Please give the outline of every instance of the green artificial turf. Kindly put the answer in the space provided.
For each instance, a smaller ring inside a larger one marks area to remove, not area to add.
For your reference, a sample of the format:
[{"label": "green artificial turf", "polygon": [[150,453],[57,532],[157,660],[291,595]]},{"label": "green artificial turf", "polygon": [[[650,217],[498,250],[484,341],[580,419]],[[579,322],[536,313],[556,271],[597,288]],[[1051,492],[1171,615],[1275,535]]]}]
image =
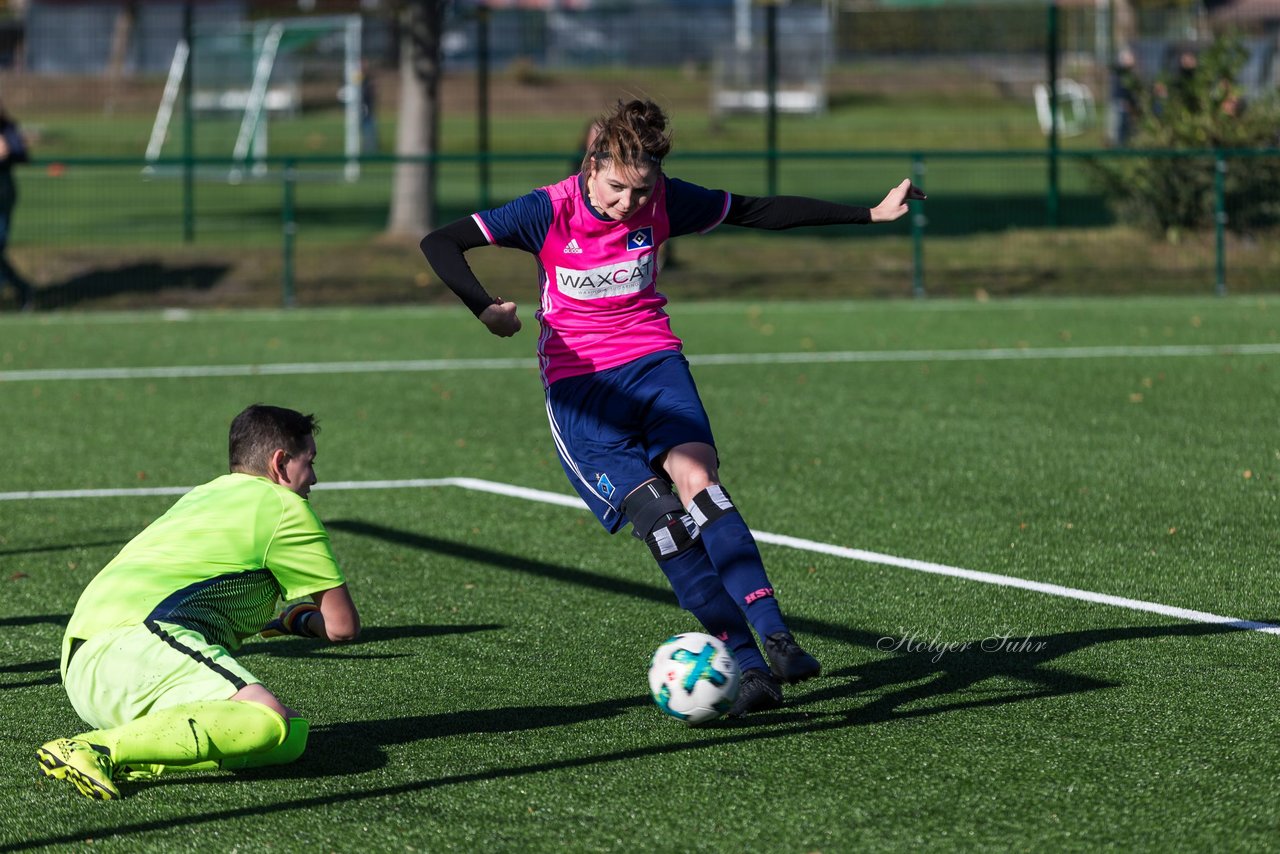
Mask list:
[{"label": "green artificial turf", "polygon": [[[569,495],[547,431],[530,327],[511,341],[493,338],[462,309],[76,314],[0,319],[0,429],[7,438],[0,493],[195,485],[225,470],[226,424],[245,404],[264,400],[319,414],[316,506],[328,526],[366,626],[361,643],[336,648],[297,638],[249,642],[240,656],[280,697],[312,719],[312,743],[296,765],[250,773],[190,775],[122,786],[122,801],[95,804],[36,771],[35,747],[81,728],[57,681],[58,640],[83,586],[119,547],[174,501],[170,495],[0,500],[0,851],[83,846],[123,851],[600,851],[1257,850],[1273,847],[1280,820],[1273,789],[1280,753],[1271,738],[1277,634],[1010,586],[1022,579],[1243,620],[1280,623],[1276,586],[1280,307],[1274,299],[1161,299],[673,304],[671,309],[717,433],[724,480],[754,530],[810,543],[760,546],[795,633],[826,665],[822,678],[788,690],[783,710],[691,729],[663,717],[646,697],[649,654],[669,633],[694,629],[644,549],[626,533],[608,538],[585,510],[457,487],[323,489],[326,483],[465,477]],[[100,378],[56,372],[179,366],[204,376]],[[893,565],[896,558],[991,574],[991,583]],[[379,372],[335,363],[387,362]]]}]

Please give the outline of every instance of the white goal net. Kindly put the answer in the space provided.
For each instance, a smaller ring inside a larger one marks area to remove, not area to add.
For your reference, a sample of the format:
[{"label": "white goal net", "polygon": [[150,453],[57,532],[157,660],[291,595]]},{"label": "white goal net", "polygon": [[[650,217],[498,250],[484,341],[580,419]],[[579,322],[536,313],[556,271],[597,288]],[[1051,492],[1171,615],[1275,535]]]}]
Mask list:
[{"label": "white goal net", "polygon": [[180,135],[173,132],[184,103],[184,87],[190,86],[189,102],[202,134],[207,128],[212,141],[202,140],[199,153],[230,154],[231,167],[219,169],[232,182],[266,174],[270,123],[299,115],[308,91],[320,92],[342,111],[343,176],[350,181],[359,176],[360,134],[361,17],[354,15],[266,20],[197,30],[190,45],[184,39],[177,44],[146,152],[148,175],[162,171],[158,161],[181,155]]}]

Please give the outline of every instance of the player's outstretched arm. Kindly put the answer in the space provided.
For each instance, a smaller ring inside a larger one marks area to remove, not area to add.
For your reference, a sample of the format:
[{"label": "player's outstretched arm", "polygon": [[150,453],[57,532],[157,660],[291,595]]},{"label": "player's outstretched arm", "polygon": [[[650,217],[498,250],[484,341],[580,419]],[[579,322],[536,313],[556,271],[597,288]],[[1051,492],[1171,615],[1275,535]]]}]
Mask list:
[{"label": "player's outstretched arm", "polygon": [[926,198],[925,194],[913,185],[909,179],[904,179],[901,183],[894,187],[886,196],[879,205],[871,209],[871,222],[887,222],[897,220],[909,211],[908,200],[922,200]]},{"label": "player's outstretched arm", "polygon": [[724,224],[760,229],[780,230],[804,226],[817,226],[847,224],[865,224],[891,221],[900,217],[908,210],[906,199],[925,199],[923,193],[906,180],[894,188],[876,208],[845,204],[807,197],[791,196],[752,197],[731,194],[728,210],[723,220]]}]

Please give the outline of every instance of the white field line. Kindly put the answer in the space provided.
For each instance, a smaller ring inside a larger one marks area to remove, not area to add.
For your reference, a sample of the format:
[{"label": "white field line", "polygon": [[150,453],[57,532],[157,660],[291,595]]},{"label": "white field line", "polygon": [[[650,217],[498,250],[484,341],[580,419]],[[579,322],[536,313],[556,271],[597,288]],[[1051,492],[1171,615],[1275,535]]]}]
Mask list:
[{"label": "white field line", "polygon": [[0,371],[0,382],[175,378],[191,378],[366,373],[398,373],[437,372],[449,370],[496,370],[536,367],[536,360],[529,358],[507,358],[503,359],[449,359],[427,360],[254,364],[60,369]]},{"label": "white field line", "polygon": [[[753,531],[759,542],[856,561],[894,567],[998,586],[1025,590],[1068,599],[1150,613],[1196,623],[1216,624],[1280,636],[1280,625],[1240,619],[1206,612],[1002,575],[895,556],[761,531]],[[316,490],[364,490],[414,488],[454,487],[582,510],[587,508],[577,496],[551,492],[473,478],[451,477],[449,478],[367,481],[345,481],[317,484]],[[0,493],[0,501],[133,496],[180,495],[192,487],[135,488],[35,491]]]},{"label": "white field line", "polygon": [[[1080,297],[1015,297],[984,301],[957,298],[931,297],[927,300],[869,301],[850,300],[818,301],[799,299],[769,300],[769,312],[804,313],[854,313],[865,315],[875,312],[937,313],[942,312],[1043,312],[1087,308],[1105,304],[1108,308],[1152,306],[1162,311],[1172,304],[1190,314],[1210,306],[1238,305],[1264,311],[1277,305],[1276,300],[1263,296],[1232,295],[1181,297],[1136,296]],[[363,319],[385,320],[391,313],[400,321],[426,317],[453,316],[470,319],[461,305],[420,306],[250,309],[196,309],[180,308],[48,313],[38,317],[14,314],[0,315],[0,326],[91,326],[132,324],[216,324],[297,320],[302,314],[320,321]],[[738,314],[760,310],[760,301],[725,298],[712,301],[686,302],[678,307],[679,314]]]},{"label": "white field line", "polygon": [[[1075,347],[850,351],[693,355],[688,357],[692,365],[734,365],[1051,360],[1115,358],[1265,356],[1280,355],[1280,344],[1249,344]],[[412,373],[469,370],[535,369],[535,358],[492,358],[488,359],[443,359],[141,367],[44,369],[0,371],[0,382],[224,377],[380,373]]]}]

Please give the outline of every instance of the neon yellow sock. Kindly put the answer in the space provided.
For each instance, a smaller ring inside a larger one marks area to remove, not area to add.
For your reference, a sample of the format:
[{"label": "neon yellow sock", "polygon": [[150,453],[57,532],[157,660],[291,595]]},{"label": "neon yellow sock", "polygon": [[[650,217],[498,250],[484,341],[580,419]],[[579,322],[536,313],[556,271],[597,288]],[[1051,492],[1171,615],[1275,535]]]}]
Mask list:
[{"label": "neon yellow sock", "polygon": [[285,739],[279,745],[265,751],[250,753],[224,759],[221,764],[222,769],[235,770],[289,764],[299,758],[305,749],[309,733],[309,720],[298,717],[287,719],[288,733]]},{"label": "neon yellow sock", "polygon": [[287,720],[289,730],[286,739],[277,746],[265,751],[230,757],[220,760],[210,760],[182,766],[150,763],[131,763],[122,767],[122,772],[117,778],[137,780],[152,779],[166,773],[184,773],[201,771],[238,770],[287,764],[296,760],[304,752],[309,732],[309,722],[301,717]]},{"label": "neon yellow sock", "polygon": [[284,718],[264,705],[250,701],[225,700],[190,703],[161,710],[115,728],[84,733],[75,738],[108,747],[115,765],[159,764],[169,766],[186,766],[273,750],[287,740],[288,728]]}]

